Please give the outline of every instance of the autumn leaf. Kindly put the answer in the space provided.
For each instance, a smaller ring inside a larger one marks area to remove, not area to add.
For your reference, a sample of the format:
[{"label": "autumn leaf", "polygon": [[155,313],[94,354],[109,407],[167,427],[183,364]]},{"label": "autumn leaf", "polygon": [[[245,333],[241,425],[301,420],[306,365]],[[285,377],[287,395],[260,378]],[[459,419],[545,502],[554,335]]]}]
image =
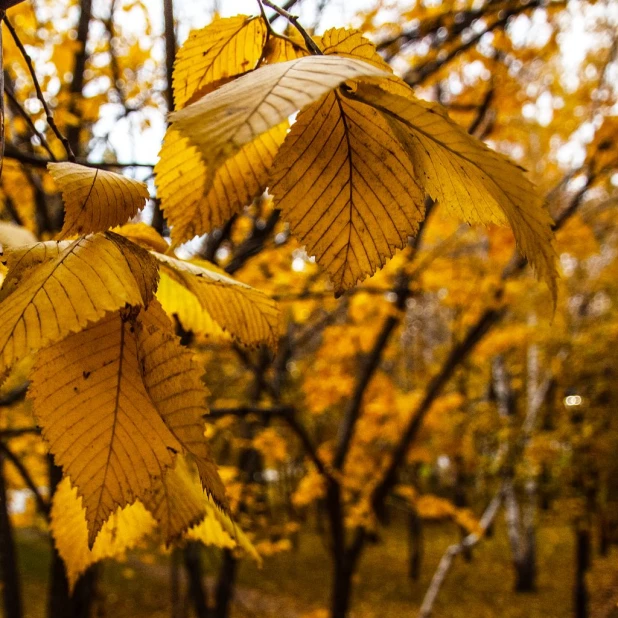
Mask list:
[{"label": "autumn leaf", "polygon": [[173,79],[174,101],[176,108],[180,109],[199,98],[225,80],[253,69],[260,58],[266,39],[267,28],[262,17],[249,17],[245,15],[238,15],[230,18],[217,19],[202,29],[192,32],[177,54],[174,66]]},{"label": "autumn leaf", "polygon": [[281,209],[283,220],[289,222],[291,231],[329,274],[337,293],[350,288],[380,267],[415,234],[424,216],[423,194],[415,178],[415,170],[386,120],[376,111],[344,98],[338,93],[330,93],[323,100],[307,109],[299,116],[277,158],[273,170],[272,192],[276,207]]},{"label": "autumn leaf", "polygon": [[304,43],[300,37],[296,40],[288,36],[279,36],[270,34],[264,48],[264,58],[266,63],[279,63],[284,62],[311,55],[304,46]]},{"label": "autumn leaf", "polygon": [[50,528],[55,546],[65,565],[71,592],[79,578],[91,565],[108,558],[120,559],[131,549],[139,545],[142,539],[153,532],[156,524],[152,516],[139,501],[115,512],[104,525],[92,548],[88,548],[88,531],[85,514],[80,497],[68,478],[64,478],[58,485],[54,493],[50,516]]},{"label": "autumn leaf", "polygon": [[189,540],[200,541],[206,545],[214,545],[220,547],[227,547],[232,548],[237,546],[247,553],[254,560],[261,566],[263,560],[248,537],[229,515],[219,509],[214,505],[208,502],[206,506],[206,516],[199,524],[188,531],[184,536]]},{"label": "autumn leaf", "polygon": [[356,91],[350,95],[351,99],[368,104],[383,114],[405,148],[412,163],[418,171],[417,177],[427,194],[441,203],[454,215],[471,223],[510,224],[521,251],[548,285],[555,300],[557,292],[556,281],[557,277],[551,220],[538,191],[519,168],[502,155],[491,150],[480,141],[472,137],[434,106],[410,96],[406,97],[391,93],[374,84],[359,83]]},{"label": "autumn leaf", "polygon": [[346,80],[365,75],[381,75],[382,71],[362,61],[338,58],[334,56],[310,56],[283,63],[264,66],[225,85],[185,108],[171,115],[172,129],[188,139],[198,149],[211,178],[220,165],[235,154],[246,144],[280,124],[299,109],[303,108]]},{"label": "autumn leaf", "polygon": [[[338,90],[334,90],[315,103],[300,112],[274,163],[271,188],[276,207],[282,209],[282,218],[290,224],[291,231],[329,274],[338,293],[350,288],[380,267],[415,234],[424,216],[423,193],[417,181],[414,166],[387,121],[379,112],[344,97]],[[315,41],[324,52],[353,58],[357,57],[386,71],[390,71],[371,43],[355,30],[331,29]]]},{"label": "autumn leaf", "polygon": [[114,233],[123,236],[139,246],[150,251],[155,251],[161,253],[165,253],[169,246],[163,237],[151,226],[143,222],[129,223],[111,230]]},{"label": "autumn leaf", "polygon": [[69,162],[48,163],[48,170],[61,191],[65,207],[65,218],[63,227],[59,237],[64,238],[96,232],[103,232],[114,226],[120,225],[136,215],[138,211],[143,208],[149,196],[148,188],[145,184],[122,175]]},{"label": "autumn leaf", "polygon": [[[3,285],[11,286],[7,296],[1,291],[0,314],[1,318],[0,341],[0,372],[27,354],[83,328],[90,322],[98,321],[106,313],[128,305],[137,306],[144,304],[144,293],[153,293],[144,288],[147,280],[153,288],[156,282],[157,273],[150,256],[143,253],[131,254],[129,246],[122,252],[110,236],[96,235],[82,238],[68,244],[42,243],[6,253],[10,271]],[[12,270],[20,273],[23,280],[16,288],[11,284]],[[140,263],[140,256],[147,261]]]},{"label": "autumn leaf", "polygon": [[[165,280],[158,297],[166,311],[171,315],[176,314],[185,328],[201,332],[208,325],[208,317],[233,337],[245,345],[254,346],[264,343],[272,347],[276,346],[279,334],[279,313],[276,303],[265,294],[224,274],[205,261],[198,264],[159,254],[154,254],[161,263],[160,267],[161,277]],[[197,311],[196,300],[203,312],[207,313],[209,317],[201,316]],[[187,290],[195,300],[187,299]]]},{"label": "autumn leaf", "polygon": [[221,226],[266,189],[270,170],[275,156],[286,135],[288,124],[286,120],[242,147],[237,153],[225,160],[212,176],[207,165],[200,156],[200,149],[192,144],[191,140],[172,127],[166,134],[158,163],[155,167],[156,186],[162,209],[170,226],[173,239],[177,244]]},{"label": "autumn leaf", "polygon": [[207,502],[199,483],[192,478],[190,469],[182,457],[178,457],[174,468],[170,469],[158,480],[149,493],[143,500],[146,507],[158,523],[165,543],[169,544],[180,539],[182,535],[192,527],[198,524],[207,515],[206,506]]},{"label": "autumn leaf", "polygon": [[91,549],[103,524],[116,509],[130,504],[150,491],[153,484],[173,464],[175,454],[182,450],[182,446],[163,421],[142,381],[142,372],[135,329],[128,317],[116,312],[40,352],[31,375],[30,397],[42,432],[57,465],[61,466],[82,498],[88,524],[88,544]]},{"label": "autumn leaf", "polygon": [[138,354],[145,387],[150,399],[168,428],[183,447],[183,451],[193,456],[204,488],[222,508],[227,508],[227,500],[224,487],[210,453],[205,436],[204,416],[208,411],[206,404],[208,392],[201,379],[202,372],[193,360],[191,352],[182,346],[172,330],[171,322],[159,304],[155,300],[147,310],[140,313],[137,323],[137,336]]}]

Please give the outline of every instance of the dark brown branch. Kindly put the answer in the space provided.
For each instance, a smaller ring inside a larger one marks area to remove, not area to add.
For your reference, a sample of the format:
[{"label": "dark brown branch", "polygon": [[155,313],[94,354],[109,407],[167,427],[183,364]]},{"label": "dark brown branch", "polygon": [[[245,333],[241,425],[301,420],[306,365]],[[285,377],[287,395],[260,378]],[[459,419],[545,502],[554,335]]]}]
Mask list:
[{"label": "dark brown branch", "polygon": [[235,213],[222,227],[214,230],[210,233],[208,235],[205,242],[204,247],[201,253],[203,258],[214,263],[216,258],[216,254],[222,243],[229,238],[233,225],[237,218]]},{"label": "dark brown branch", "polygon": [[37,137],[42,147],[46,150],[49,155],[51,160],[55,162],[57,159],[44,136],[36,127],[30,115],[29,115],[15,96],[11,88],[7,87],[6,84],[4,90],[12,105],[28,125],[33,134]]},{"label": "dark brown branch", "polygon": [[40,435],[41,431],[39,427],[34,426],[28,427],[0,430],[0,440],[8,440],[16,437],[20,437],[26,435]]},{"label": "dark brown branch", "polygon": [[203,416],[206,420],[230,415],[240,417],[255,415],[263,417],[282,417],[295,414],[295,407],[285,406],[276,406],[268,408],[264,408],[257,406],[244,406],[229,408],[211,408],[210,413]]},{"label": "dark brown branch", "polygon": [[[75,56],[73,71],[73,76],[70,88],[70,112],[81,118],[81,112],[79,108],[78,103],[81,99],[85,82],[85,72],[88,55],[87,50],[89,27],[92,16],[92,0],[80,0],[80,15],[77,30],[77,37],[76,41],[79,46],[78,50]],[[75,125],[70,126],[67,131],[67,136],[73,152],[77,155],[81,154],[80,149],[80,134],[82,122],[80,122]]]},{"label": "dark brown branch", "polygon": [[[437,72],[445,65],[461,54],[475,46],[485,34],[489,33],[498,28],[501,28],[507,25],[510,19],[518,15],[539,7],[543,4],[544,0],[532,0],[529,2],[500,13],[501,16],[480,32],[476,34],[467,41],[456,47],[446,54],[443,59],[429,61],[417,68],[410,70],[403,78],[409,85],[414,86],[421,84],[429,77]],[[569,0],[564,0],[565,4]]]},{"label": "dark brown branch", "polygon": [[67,156],[70,161],[75,161],[75,156],[68,140],[60,131],[57,126],[41,89],[32,60],[7,16],[5,15],[3,20],[13,39],[24,59],[28,67],[36,92],[38,98],[42,105],[46,115],[46,121],[56,136],[62,143],[65,149]]},{"label": "dark brown branch", "polygon": [[20,578],[17,552],[12,522],[9,512],[9,501],[6,483],[4,458],[0,452],[0,581],[2,590],[4,618],[23,618],[23,613]]},{"label": "dark brown branch", "polygon": [[340,429],[333,463],[333,467],[338,470],[342,469],[349,450],[350,445],[361,410],[363,398],[372,378],[378,367],[384,351],[395,328],[399,325],[401,318],[399,314],[403,309],[409,294],[407,279],[402,281],[397,292],[397,301],[396,305],[399,312],[395,315],[390,315],[386,318],[369,355],[366,359],[361,372],[357,380],[354,391],[346,407]]},{"label": "dark brown branch", "polygon": [[0,10],[5,11],[10,8],[24,1],[25,0],[0,0]]},{"label": "dark brown branch", "polygon": [[287,423],[290,428],[300,440],[306,453],[321,474],[327,479],[331,479],[332,477],[326,465],[318,455],[315,447],[305,428],[300,424],[296,418],[296,409],[291,406],[277,406],[269,408],[262,408],[255,406],[242,406],[235,408],[214,408],[210,410],[210,413],[204,416],[205,420],[222,417],[228,415],[243,417],[254,415],[279,418]]},{"label": "dark brown branch", "polygon": [[163,0],[164,6],[165,41],[166,55],[166,79],[167,83],[166,92],[166,96],[168,111],[172,112],[174,108],[173,73],[174,63],[176,55],[176,38],[174,26],[174,13],[173,0]]},{"label": "dark brown branch", "polygon": [[225,268],[225,270],[228,274],[232,274],[239,270],[250,258],[257,254],[262,250],[267,239],[274,229],[279,220],[280,214],[280,210],[274,210],[271,214],[266,222],[263,226],[258,226],[256,221],[249,237],[240,245],[232,258]]},{"label": "dark brown branch", "polygon": [[263,4],[267,6],[286,19],[301,35],[309,52],[315,55],[322,55],[322,52],[317,45],[299,22],[298,17],[291,14],[284,8],[278,6],[269,0],[259,0]]},{"label": "dark brown branch", "polygon": [[49,517],[50,506],[43,497],[26,468],[18,457],[2,442],[0,442],[0,449],[6,458],[8,460],[13,464],[29,489],[34,495],[38,510],[48,519]]},{"label": "dark brown branch", "polygon": [[22,401],[24,399],[29,386],[29,382],[26,382],[14,388],[5,394],[0,397],[0,407],[7,407],[18,401]]},{"label": "dark brown branch", "polygon": [[[18,149],[13,145],[7,144],[6,148],[5,157],[36,168],[45,169],[52,159],[47,159],[23,152]],[[130,162],[123,163],[119,162],[112,163],[100,162],[93,163],[84,159],[76,159],[79,164],[94,168],[105,169],[120,169],[134,167],[154,168],[154,164],[150,163]]]},{"label": "dark brown branch", "polygon": [[[287,11],[290,11],[298,2],[299,4],[299,0],[287,0],[289,1],[285,3],[282,8]],[[279,13],[275,12],[273,16],[269,20],[272,25],[281,15],[280,13]]]},{"label": "dark brown branch", "polygon": [[491,328],[504,315],[504,310],[492,309],[486,309],[476,323],[471,327],[463,341],[454,346],[445,361],[439,373],[430,381],[423,399],[414,411],[408,424],[402,435],[384,475],[381,482],[375,488],[372,497],[372,504],[376,513],[381,513],[386,497],[395,484],[399,468],[405,461],[410,446],[417,436],[424,420],[431,407],[441,393],[443,388],[450,379],[458,366],[470,354],[477,344]]}]

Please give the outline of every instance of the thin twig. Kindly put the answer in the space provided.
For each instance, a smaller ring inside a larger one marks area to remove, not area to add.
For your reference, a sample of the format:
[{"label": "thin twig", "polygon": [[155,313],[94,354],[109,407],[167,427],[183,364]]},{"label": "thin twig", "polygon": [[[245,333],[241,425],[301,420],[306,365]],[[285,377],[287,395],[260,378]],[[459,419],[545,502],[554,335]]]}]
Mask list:
[{"label": "thin twig", "polygon": [[68,159],[72,162],[76,161],[75,157],[68,140],[59,130],[54,120],[49,107],[43,95],[34,67],[32,60],[7,16],[5,15],[3,20],[12,36],[28,67],[36,91],[37,97],[41,103],[46,114],[46,119],[49,126],[57,137],[62,143],[67,154]]},{"label": "thin twig", "polygon": [[283,8],[280,7],[268,0],[260,0],[260,2],[267,6],[283,17],[299,32],[306,44],[308,51],[314,55],[321,55],[323,54],[315,42],[299,22],[298,17],[293,15]]},{"label": "thin twig", "polygon": [[39,489],[34,482],[32,477],[22,462],[4,443],[0,442],[0,449],[6,457],[16,468],[25,483],[33,494],[39,510],[46,518],[49,518],[50,504],[46,501],[45,501]]},{"label": "thin twig", "polygon": [[36,136],[42,146],[48,153],[52,161],[57,161],[57,159],[44,136],[36,127],[30,115],[26,111],[16,97],[12,89],[5,85],[5,92],[7,96],[20,115],[26,122],[35,136]]},{"label": "thin twig", "polygon": [[503,489],[501,488],[493,498],[485,510],[479,523],[480,531],[469,534],[458,544],[451,545],[443,555],[431,581],[431,583],[424,597],[419,614],[419,618],[428,618],[432,615],[433,606],[454,558],[465,550],[469,549],[478,543],[483,537],[485,533],[497,515],[500,505],[503,499]]},{"label": "thin twig", "polygon": [[[8,144],[6,148],[5,158],[12,159],[33,167],[44,169],[50,163],[54,161],[51,159],[47,159],[21,151],[12,145]],[[154,168],[154,163],[130,162],[91,162],[85,159],[77,159],[77,162],[82,165],[94,168],[106,169],[139,167],[148,168]]]}]

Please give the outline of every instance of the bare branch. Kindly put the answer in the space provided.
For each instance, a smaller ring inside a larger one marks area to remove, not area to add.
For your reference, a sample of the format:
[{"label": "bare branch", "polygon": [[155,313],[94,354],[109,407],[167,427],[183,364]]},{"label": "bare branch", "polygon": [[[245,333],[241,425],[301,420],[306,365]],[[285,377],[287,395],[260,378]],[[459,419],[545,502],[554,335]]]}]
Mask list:
[{"label": "bare branch", "polygon": [[298,17],[291,14],[284,8],[278,6],[269,0],[259,0],[263,5],[267,6],[283,17],[299,32],[303,39],[308,50],[315,55],[322,55],[322,52],[307,32],[298,21]]},{"label": "bare branch", "polygon": [[419,613],[419,618],[429,618],[432,614],[434,604],[454,559],[457,555],[461,554],[464,550],[469,549],[476,545],[483,537],[485,533],[494,520],[498,512],[503,499],[503,489],[501,488],[492,499],[483,514],[479,523],[480,531],[469,534],[459,543],[450,546],[443,555],[431,581],[430,585],[424,597]]},{"label": "bare branch", "polygon": [[75,156],[68,140],[59,130],[54,120],[49,107],[42,92],[34,67],[32,59],[27,52],[16,31],[5,14],[3,20],[25,61],[27,65],[36,91],[37,97],[41,103],[45,112],[47,123],[57,137],[62,143],[65,149],[67,156],[70,161],[75,161]]},{"label": "bare branch", "polygon": [[43,497],[39,489],[34,482],[30,474],[19,458],[2,442],[0,442],[0,450],[5,456],[15,467],[25,483],[33,494],[34,495],[38,510],[48,519],[49,517],[50,506],[46,500]]}]

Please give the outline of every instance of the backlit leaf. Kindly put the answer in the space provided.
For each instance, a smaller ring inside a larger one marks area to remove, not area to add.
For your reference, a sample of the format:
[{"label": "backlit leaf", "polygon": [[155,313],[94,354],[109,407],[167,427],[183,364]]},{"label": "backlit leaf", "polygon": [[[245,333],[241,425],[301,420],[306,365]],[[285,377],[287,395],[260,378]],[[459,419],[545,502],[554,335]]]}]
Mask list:
[{"label": "backlit leaf", "polygon": [[201,157],[199,148],[193,145],[189,138],[172,128],[166,134],[159,161],[155,167],[157,194],[168,222],[172,227],[172,236],[175,242],[182,242],[221,226],[266,189],[270,167],[279,148],[285,137],[288,125],[286,120],[245,145],[219,167],[213,177]]},{"label": "backlit leaf", "polygon": [[144,537],[152,533],[155,527],[155,522],[152,516],[139,501],[115,512],[104,525],[92,548],[88,549],[88,532],[85,513],[76,489],[72,487],[69,478],[64,478],[57,487],[52,502],[50,527],[56,548],[65,564],[70,590],[72,591],[79,578],[91,565],[108,558],[122,559],[128,550],[137,546]]},{"label": "backlit leaf", "polygon": [[193,360],[191,351],[181,345],[177,337],[173,334],[170,321],[156,300],[147,310],[140,313],[137,324],[138,354],[143,374],[144,384],[150,398],[167,426],[182,446],[184,450],[193,456],[204,488],[220,506],[227,507],[227,501],[223,484],[220,478],[215,464],[211,457],[204,433],[205,427],[203,416],[207,413],[206,400],[208,392],[201,379],[202,371]]},{"label": "backlit leaf", "polygon": [[166,283],[167,293],[158,297],[169,315],[176,314],[184,325],[188,327],[200,325],[199,318],[194,314],[195,306],[183,306],[182,296],[168,292],[173,285],[182,286],[196,298],[203,310],[222,328],[235,338],[246,345],[255,346],[263,343],[274,347],[278,341],[279,331],[279,313],[276,303],[263,293],[226,275],[206,267],[206,262],[200,265],[156,253],[157,258],[162,262],[160,269],[162,276],[170,279]]},{"label": "backlit leaf", "polygon": [[196,526],[190,530],[185,535],[187,539],[192,540],[200,541],[207,545],[232,548],[236,546],[240,548],[255,560],[259,564],[263,563],[261,557],[247,536],[238,525],[234,522],[230,516],[218,509],[215,505],[208,503],[206,507],[207,513],[205,518]]},{"label": "backlit leaf", "polygon": [[136,335],[132,323],[118,313],[114,313],[40,352],[31,375],[30,397],[33,401],[35,414],[56,463],[61,466],[82,498],[88,524],[88,545],[92,546],[102,525],[116,509],[130,504],[145,494],[173,463],[175,454],[183,448],[164,423],[143,384]]},{"label": "backlit leaf", "polygon": [[173,130],[177,131],[197,147],[211,177],[222,163],[236,153],[246,144],[280,124],[297,111],[308,105],[345,81],[356,77],[383,74],[379,69],[363,61],[333,56],[312,56],[281,63],[264,66],[225,85],[171,116]]},{"label": "backlit leaf", "polygon": [[536,270],[540,277],[546,280],[555,299],[557,275],[550,218],[539,193],[518,167],[502,155],[491,150],[480,141],[473,138],[434,106],[410,96],[404,97],[388,92],[374,84],[360,83],[352,99],[367,103],[383,114],[405,148],[417,172],[418,181],[432,198],[437,200],[456,216],[471,223],[487,223],[510,224],[520,249]]},{"label": "backlit leaf", "polygon": [[414,234],[424,216],[423,194],[415,179],[415,169],[386,120],[375,110],[345,98],[338,92],[332,92],[300,113],[275,161],[271,191],[277,207],[282,210],[282,218],[290,224],[291,231],[329,274],[338,293],[353,286],[360,280],[371,274],[407,242],[408,237]]},{"label": "backlit leaf", "polygon": [[266,25],[261,17],[249,17],[245,15],[239,15],[229,18],[217,19],[202,29],[192,32],[177,54],[173,74],[174,101],[176,108],[180,109],[201,96],[215,85],[226,79],[246,72],[253,69],[261,56],[266,38]]},{"label": "backlit leaf", "polygon": [[124,223],[135,215],[145,204],[150,195],[144,183],[115,173],[68,162],[48,163],[48,170],[61,191],[65,207],[65,221],[59,238],[64,238],[96,232],[106,231],[110,228]]},{"label": "backlit leaf", "polygon": [[[28,260],[28,275],[21,284],[0,302],[0,370],[7,368],[23,356],[84,327],[87,323],[98,320],[107,312],[129,305],[138,306],[144,303],[140,287],[126,259],[115,243],[102,234],[79,239],[67,245],[37,244],[30,248],[18,249],[19,258]],[[7,256],[10,265],[12,260],[10,251]],[[10,281],[11,268],[6,282]]]},{"label": "backlit leaf", "polygon": [[192,478],[190,471],[182,457],[177,457],[175,468],[167,470],[164,476],[156,482],[152,490],[143,500],[146,507],[158,522],[164,541],[169,544],[177,540],[189,529],[200,522],[206,515],[206,498],[198,481]]}]

